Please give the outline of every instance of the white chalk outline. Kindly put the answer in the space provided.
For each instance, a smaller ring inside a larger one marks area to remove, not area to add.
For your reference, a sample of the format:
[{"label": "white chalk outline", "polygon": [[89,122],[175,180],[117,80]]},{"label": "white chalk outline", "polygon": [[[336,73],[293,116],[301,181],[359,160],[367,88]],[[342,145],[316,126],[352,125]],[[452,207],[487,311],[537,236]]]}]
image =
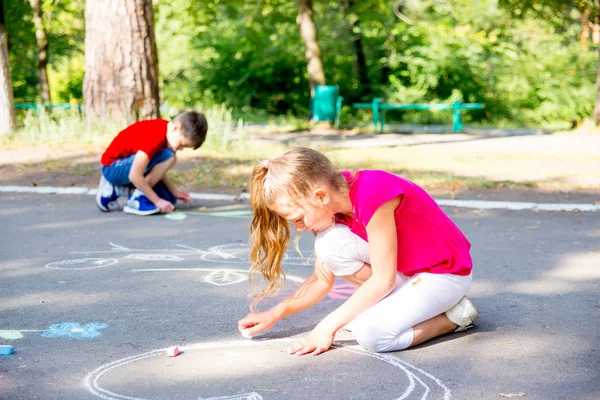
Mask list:
[{"label": "white chalk outline", "polygon": [[[64,270],[85,270],[103,268],[117,264],[119,260],[112,258],[105,259],[101,258],[85,258],[81,259],[64,260],[51,262],[44,266],[49,269]],[[89,261],[95,261],[96,263],[99,261],[110,261],[101,265],[88,267],[78,268],[62,268],[54,266],[56,265],[70,265],[83,264]]]},{"label": "white chalk outline", "polygon": [[[424,388],[425,392],[421,398],[425,400],[431,390],[429,386],[420,378],[416,375],[414,371],[419,373],[430,379],[444,391],[444,400],[451,400],[451,391],[445,386],[441,380],[421,369],[392,355],[388,354],[372,353],[358,346],[344,346],[336,345],[335,348],[372,357],[387,363],[402,370],[406,375],[409,381],[409,385],[403,394],[395,400],[401,400],[405,399],[412,393],[416,386],[415,380]],[[128,357],[102,365],[87,375],[83,381],[84,386],[94,395],[102,398],[106,400],[117,400],[121,399],[132,400],[147,400],[142,398],[125,396],[101,388],[98,382],[102,375],[116,368],[142,359],[158,355],[164,355],[168,348],[164,348]],[[243,341],[215,342],[199,343],[183,347],[182,350],[187,351],[219,348],[242,347],[256,346],[262,343],[289,343],[294,342],[298,339],[290,338],[283,339]]]},{"label": "white chalk outline", "polygon": [[[582,203],[544,203],[500,201],[464,200],[440,199],[435,200],[441,206],[475,209],[497,209],[520,210],[544,211],[587,212],[600,212],[600,204]],[[83,187],[63,187],[41,186],[29,187],[31,186],[0,186],[0,192],[11,193],[61,194],[72,195],[96,195],[98,189]],[[249,194],[243,193],[238,196],[212,193],[190,193],[190,197],[194,199],[205,200],[236,201],[249,199]]]},{"label": "white chalk outline", "polygon": [[[243,243],[232,243],[212,246],[205,250],[199,249],[186,245],[176,244],[175,246],[188,250],[166,249],[134,249],[108,242],[112,249],[108,250],[74,251],[69,252],[72,254],[86,254],[137,253],[152,252],[154,256],[161,255],[160,253],[172,253],[170,256],[199,255],[202,261],[206,261],[220,263],[249,263],[248,255],[250,250],[247,244]],[[287,251],[284,255],[283,264],[308,266],[312,265],[312,255],[307,258],[305,263],[301,256],[288,255]],[[244,257],[238,257],[234,254],[240,253],[244,253]],[[210,258],[217,255],[217,258]]]},{"label": "white chalk outline", "polygon": [[[149,268],[145,269],[134,269],[129,272],[169,272],[176,271],[211,272],[209,276],[215,273],[223,272],[224,271],[236,273],[244,273],[246,274],[244,278],[247,278],[247,274],[249,273],[249,270],[237,269],[230,269],[208,268]],[[306,279],[297,276],[286,274],[286,279],[294,282],[302,284]],[[208,276],[203,279],[204,282],[213,284],[218,286],[222,286],[224,284],[218,284],[214,282],[210,282],[207,280]],[[242,281],[238,281],[237,283]]]},{"label": "white chalk outline", "polygon": [[176,255],[158,254],[142,254],[134,253],[126,256],[125,258],[129,259],[133,259],[147,261],[162,261],[177,262],[184,261],[185,259]]}]

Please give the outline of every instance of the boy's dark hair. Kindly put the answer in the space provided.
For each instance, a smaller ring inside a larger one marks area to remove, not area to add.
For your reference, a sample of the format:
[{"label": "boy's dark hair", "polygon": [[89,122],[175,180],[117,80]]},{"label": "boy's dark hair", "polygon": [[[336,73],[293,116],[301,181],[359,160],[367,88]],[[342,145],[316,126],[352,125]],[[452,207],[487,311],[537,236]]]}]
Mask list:
[{"label": "boy's dark hair", "polygon": [[206,118],[202,113],[194,111],[186,111],[174,118],[173,122],[178,123],[181,127],[181,131],[184,137],[191,140],[194,150],[200,147],[203,143],[205,141],[208,128],[208,124]]}]

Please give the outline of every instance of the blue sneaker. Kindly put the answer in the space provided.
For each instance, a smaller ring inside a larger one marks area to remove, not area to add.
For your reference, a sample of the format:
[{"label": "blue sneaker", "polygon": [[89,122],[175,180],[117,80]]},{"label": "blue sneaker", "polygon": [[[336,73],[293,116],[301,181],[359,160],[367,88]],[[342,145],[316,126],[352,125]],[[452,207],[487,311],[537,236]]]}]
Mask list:
[{"label": "blue sneaker", "polygon": [[161,180],[153,188],[153,189],[159,197],[170,202],[171,202],[174,206],[177,200],[176,198],[164,184]]},{"label": "blue sneaker", "polygon": [[113,185],[102,175],[101,176],[96,197],[96,204],[100,210],[106,212],[120,210],[121,207],[118,201],[119,196],[119,192],[118,188]]},{"label": "blue sneaker", "polygon": [[127,201],[123,212],[138,215],[150,215],[155,214],[160,212],[160,209],[153,204],[139,189],[135,189],[133,193]]}]

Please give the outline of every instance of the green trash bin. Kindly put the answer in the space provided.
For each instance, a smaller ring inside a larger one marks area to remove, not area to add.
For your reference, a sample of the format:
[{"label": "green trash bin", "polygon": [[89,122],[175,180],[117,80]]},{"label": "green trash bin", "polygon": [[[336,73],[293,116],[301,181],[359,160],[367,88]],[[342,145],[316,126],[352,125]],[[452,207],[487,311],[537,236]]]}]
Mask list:
[{"label": "green trash bin", "polygon": [[339,90],[338,86],[326,85],[320,85],[314,87],[314,96],[311,100],[311,109],[312,119],[314,122],[327,121],[334,123],[337,125],[339,120],[339,111],[340,111],[343,98],[339,94]]}]

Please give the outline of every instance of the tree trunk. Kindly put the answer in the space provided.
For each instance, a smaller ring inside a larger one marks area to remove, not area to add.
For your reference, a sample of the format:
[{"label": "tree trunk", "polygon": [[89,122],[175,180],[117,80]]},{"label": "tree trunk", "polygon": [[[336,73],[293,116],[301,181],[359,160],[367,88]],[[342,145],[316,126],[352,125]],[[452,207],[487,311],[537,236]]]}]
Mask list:
[{"label": "tree trunk", "polygon": [[3,2],[0,0],[0,135],[10,133],[14,129],[15,123],[13,92],[12,83],[10,73],[7,34],[4,17]]},{"label": "tree trunk", "polygon": [[311,0],[299,0],[299,13],[297,19],[297,23],[299,27],[301,37],[305,45],[305,55],[307,62],[307,67],[311,96],[314,96],[314,87],[318,85],[325,85],[325,78],[320,48],[318,42],[317,30],[313,18],[313,9]]},{"label": "tree trunk", "polygon": [[43,0],[29,0],[33,11],[33,18],[35,30],[38,49],[38,71],[40,83],[40,89],[42,101],[44,103],[50,103],[51,101],[47,71],[48,57],[48,36],[46,28],[44,27],[42,14],[41,1]]},{"label": "tree trunk", "polygon": [[348,19],[352,35],[351,38],[355,51],[356,57],[356,66],[360,84],[359,91],[360,95],[368,95],[370,92],[370,86],[367,67],[366,60],[362,43],[362,32],[361,34],[359,15],[351,15],[350,11],[354,4],[354,0],[348,0],[342,3],[342,6],[347,19]]},{"label": "tree trunk", "polygon": [[[598,46],[598,55],[597,76],[596,86],[597,88],[597,94],[594,111],[593,112],[593,119],[597,125],[595,126],[600,126],[600,46]],[[599,0],[597,11],[597,17],[600,17],[600,2]]]},{"label": "tree trunk", "polygon": [[158,62],[152,5],[152,0],[95,0],[86,2],[86,32],[85,47],[86,69],[84,80],[84,103],[86,115],[92,115],[130,122],[142,119],[156,118],[160,116],[159,109]]}]

